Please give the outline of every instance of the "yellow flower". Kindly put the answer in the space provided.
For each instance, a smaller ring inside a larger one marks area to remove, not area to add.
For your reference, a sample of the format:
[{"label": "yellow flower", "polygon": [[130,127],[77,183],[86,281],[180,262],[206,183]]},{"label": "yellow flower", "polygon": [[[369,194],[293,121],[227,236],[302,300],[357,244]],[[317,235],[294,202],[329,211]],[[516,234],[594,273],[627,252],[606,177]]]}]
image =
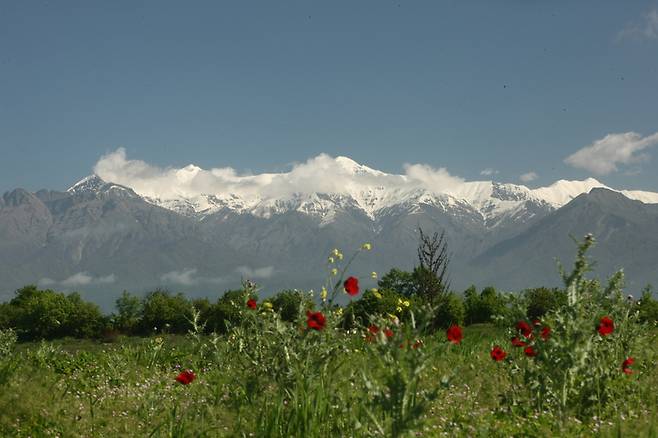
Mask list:
[{"label": "yellow flower", "polygon": [[332,264],[333,264],[335,260],[334,259],[333,257],[329,257],[328,260],[329,263]]},{"label": "yellow flower", "polygon": [[334,250],[333,248],[332,254],[335,256],[339,256],[337,255],[341,253],[340,252],[339,250],[335,248]]},{"label": "yellow flower", "polygon": [[321,298],[324,302],[327,298],[327,294],[328,294],[327,290],[323,285],[321,292]]},{"label": "yellow flower", "polygon": [[410,306],[410,302],[407,300],[406,300],[402,303],[405,307],[409,307]]},{"label": "yellow flower", "polygon": [[369,243],[365,243],[362,245],[362,249],[369,251],[372,249],[372,245]]},{"label": "yellow flower", "polygon": [[399,298],[398,297],[397,303],[398,305],[402,305],[403,303],[403,301]]},{"label": "yellow flower", "polygon": [[396,312],[398,313],[402,312],[402,308],[399,306],[396,307]]},{"label": "yellow flower", "polygon": [[336,276],[338,273],[338,269],[334,268],[331,271],[331,275]]},{"label": "yellow flower", "polygon": [[264,301],[266,302],[263,302],[262,306],[267,309],[271,310],[273,307],[273,305],[268,301]]},{"label": "yellow flower", "polygon": [[371,278],[376,279],[378,278],[376,277],[378,277],[376,272],[373,271],[371,274]]},{"label": "yellow flower", "polygon": [[342,316],[343,312],[343,309],[341,308],[339,308],[335,311],[336,315],[341,316]]},{"label": "yellow flower", "polygon": [[341,260],[343,259],[343,254],[339,252],[337,255],[338,259]]},{"label": "yellow flower", "polygon": [[383,295],[376,290],[378,289],[373,289],[373,295],[378,299],[382,299]]}]

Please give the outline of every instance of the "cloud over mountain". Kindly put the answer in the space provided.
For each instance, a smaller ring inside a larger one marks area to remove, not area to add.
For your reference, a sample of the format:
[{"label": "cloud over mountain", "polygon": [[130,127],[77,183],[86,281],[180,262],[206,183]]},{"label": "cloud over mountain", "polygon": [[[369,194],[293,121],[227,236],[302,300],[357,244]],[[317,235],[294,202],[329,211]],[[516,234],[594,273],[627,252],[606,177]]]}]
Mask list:
[{"label": "cloud over mountain", "polygon": [[295,164],[290,171],[285,173],[241,174],[229,167],[205,169],[192,165],[181,168],[161,168],[140,160],[128,159],[125,149],[121,148],[101,157],[94,167],[94,172],[105,181],[110,181],[133,188],[136,192],[149,197],[168,199],[183,197],[191,197],[203,194],[231,193],[246,198],[281,198],[297,193],[340,193],[347,194],[355,188],[384,186],[388,188],[409,189],[424,188],[441,194],[463,183],[464,179],[451,175],[446,168],[434,168],[425,164],[404,164],[405,175],[397,175],[384,173],[359,164],[346,157],[332,157],[326,154],[321,154],[302,163]]},{"label": "cloud over mountain", "polygon": [[599,175],[603,175],[618,171],[619,164],[633,164],[642,162],[649,159],[648,154],[641,152],[648,148],[658,144],[658,132],[643,138],[640,134],[633,132],[610,134],[579,150],[565,159],[564,162],[573,167],[584,169]]}]

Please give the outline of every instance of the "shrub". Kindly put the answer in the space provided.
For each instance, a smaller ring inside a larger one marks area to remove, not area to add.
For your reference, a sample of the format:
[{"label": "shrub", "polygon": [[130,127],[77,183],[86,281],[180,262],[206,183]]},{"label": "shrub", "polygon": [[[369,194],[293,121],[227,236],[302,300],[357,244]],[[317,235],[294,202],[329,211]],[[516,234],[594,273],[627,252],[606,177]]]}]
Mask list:
[{"label": "shrub", "polygon": [[192,305],[182,294],[170,295],[168,291],[157,290],[148,294],[144,299],[142,305],[142,312],[140,320],[140,328],[143,333],[149,333],[153,331],[160,331],[178,333],[186,333],[191,326],[189,322],[192,316]]},{"label": "shrub", "polygon": [[658,324],[658,301],[653,298],[652,288],[649,284],[643,291],[642,295],[640,299],[636,304],[636,308],[639,314],[639,320],[646,323],[653,324]]},{"label": "shrub", "polygon": [[391,289],[377,290],[368,289],[364,292],[361,299],[351,302],[347,307],[344,313],[343,326],[349,328],[358,325],[367,326],[373,317],[387,316],[393,315],[404,321],[408,319],[410,309],[418,305],[418,299],[406,297]]},{"label": "shrub", "polygon": [[465,319],[466,324],[470,324],[492,322],[496,316],[505,316],[507,312],[506,302],[504,297],[496,291],[494,287],[485,287],[479,295],[474,285],[472,286],[464,292],[464,297]]},{"label": "shrub", "polygon": [[542,317],[549,312],[557,309],[567,303],[566,293],[562,290],[555,288],[550,289],[543,287],[527,289],[522,293],[527,303],[527,317],[531,319],[536,319]]},{"label": "shrub", "polygon": [[132,295],[126,291],[123,291],[122,295],[116,300],[116,307],[118,311],[118,314],[115,319],[115,324],[117,329],[125,333],[132,334],[138,329],[143,310],[143,305],[142,301],[139,297]]},{"label": "shrub", "polygon": [[453,293],[449,293],[441,301],[435,311],[434,328],[446,328],[452,325],[462,325],[465,317],[465,310],[463,302],[460,297],[459,297]]},{"label": "shrub", "polygon": [[[244,317],[245,304],[247,300],[247,292],[242,289],[238,290],[227,290],[219,300],[207,310],[206,329],[211,332],[222,333],[226,333],[229,327],[239,325],[242,321]],[[203,320],[204,316],[202,313],[201,317]]]},{"label": "shrub", "polygon": [[104,324],[104,319],[97,305],[83,300],[77,292],[67,295],[49,290],[38,290],[36,286],[30,285],[18,290],[15,298],[9,302],[11,319],[7,324],[15,328],[21,339],[50,339],[60,337],[69,336],[81,338],[86,337],[98,337]]},{"label": "shrub", "polygon": [[285,290],[280,292],[268,300],[273,305],[273,310],[279,313],[282,320],[289,322],[296,322],[300,316],[300,315],[305,318],[305,310],[314,308],[314,304],[308,295],[298,290]]}]

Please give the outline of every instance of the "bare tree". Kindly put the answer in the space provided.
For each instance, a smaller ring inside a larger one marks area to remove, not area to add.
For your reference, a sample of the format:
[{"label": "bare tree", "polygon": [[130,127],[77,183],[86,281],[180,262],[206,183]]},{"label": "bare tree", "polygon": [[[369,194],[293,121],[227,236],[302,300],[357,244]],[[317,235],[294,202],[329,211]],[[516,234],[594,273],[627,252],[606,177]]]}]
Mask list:
[{"label": "bare tree", "polygon": [[436,231],[430,238],[419,226],[420,239],[417,253],[420,266],[414,270],[417,278],[419,288],[418,293],[424,296],[430,302],[435,303],[440,302],[443,297],[448,293],[450,286],[447,270],[450,259],[447,246],[447,241],[444,230],[440,235]]}]

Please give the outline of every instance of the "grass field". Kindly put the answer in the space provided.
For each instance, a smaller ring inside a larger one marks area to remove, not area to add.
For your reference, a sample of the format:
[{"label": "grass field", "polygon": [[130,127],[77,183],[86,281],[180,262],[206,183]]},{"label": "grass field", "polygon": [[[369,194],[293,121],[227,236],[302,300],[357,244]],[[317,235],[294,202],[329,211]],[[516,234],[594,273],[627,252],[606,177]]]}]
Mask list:
[{"label": "grass field", "polygon": [[[457,345],[446,342],[444,331],[425,338],[420,348],[401,348],[402,330],[382,342],[366,342],[362,332],[345,333],[286,331],[284,338],[268,332],[260,336],[237,332],[225,338],[169,336],[154,338],[121,338],[112,344],[72,340],[19,344],[13,354],[15,369],[0,390],[0,436],[407,436],[643,436],[657,436],[658,345],[655,331],[648,335],[637,350],[634,374],[626,376],[631,383],[624,401],[588,421],[530,410],[500,402],[512,384],[503,364],[492,360],[489,354],[492,345],[509,343],[506,331],[488,324],[465,328],[463,341]],[[198,377],[187,386],[174,381],[183,368],[192,368]],[[283,344],[282,357],[275,355],[274,342],[268,343],[270,335]],[[296,336],[303,347],[286,349]]]}]

